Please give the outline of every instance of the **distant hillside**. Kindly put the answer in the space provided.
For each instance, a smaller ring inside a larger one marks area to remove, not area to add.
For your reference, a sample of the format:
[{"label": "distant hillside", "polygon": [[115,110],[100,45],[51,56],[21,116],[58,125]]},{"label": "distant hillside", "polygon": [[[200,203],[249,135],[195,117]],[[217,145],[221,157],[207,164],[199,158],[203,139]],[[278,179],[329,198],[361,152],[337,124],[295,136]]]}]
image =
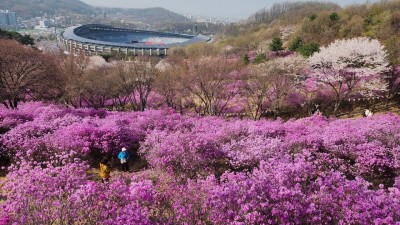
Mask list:
[{"label": "distant hillside", "polygon": [[53,16],[56,12],[60,15],[71,15],[75,14],[90,15],[94,13],[94,8],[78,0],[0,0],[0,9],[4,9],[11,10],[17,12],[18,16],[25,18],[29,18],[43,15],[43,12]]},{"label": "distant hillside", "polygon": [[356,4],[341,8],[337,4],[326,2],[293,2],[276,4],[269,9],[264,9],[254,14],[248,21],[237,24],[232,24],[228,26],[221,32],[220,39],[214,42],[223,46],[229,46],[237,52],[245,52],[257,50],[259,52],[264,52],[268,51],[270,41],[275,37],[280,37],[283,42],[284,48],[288,49],[291,44],[298,42],[322,46],[327,45],[337,39],[347,39],[357,37],[366,37],[377,39],[386,46],[388,53],[388,59],[392,65],[400,65],[400,0],[386,0],[374,3]]},{"label": "distant hillside", "polygon": [[18,16],[24,18],[30,18],[43,15],[45,13],[49,15],[55,15],[53,14],[71,16],[76,14],[84,16],[88,16],[95,15],[100,16],[106,13],[106,15],[134,22],[141,22],[146,24],[167,23],[176,23],[189,22],[190,20],[184,16],[159,7],[155,8],[137,9],[107,8],[93,7],[79,0],[0,0],[0,9],[9,10],[17,12]]},{"label": "distant hillside", "polygon": [[261,23],[266,23],[271,22],[277,19],[283,19],[290,20],[290,22],[295,22],[300,19],[302,19],[306,16],[324,11],[334,11],[341,10],[340,6],[334,3],[328,2],[320,2],[310,1],[308,2],[290,2],[278,3],[274,4],[271,8],[261,10],[256,13],[250,17],[250,21]]},{"label": "distant hillside", "polygon": [[97,8],[97,11],[104,12],[108,15],[119,15],[125,17],[130,20],[136,22],[140,22],[149,24],[162,23],[176,23],[189,22],[190,20],[184,16],[170,11],[166,9],[159,7],[154,7],[156,8],[134,9],[110,8]]}]

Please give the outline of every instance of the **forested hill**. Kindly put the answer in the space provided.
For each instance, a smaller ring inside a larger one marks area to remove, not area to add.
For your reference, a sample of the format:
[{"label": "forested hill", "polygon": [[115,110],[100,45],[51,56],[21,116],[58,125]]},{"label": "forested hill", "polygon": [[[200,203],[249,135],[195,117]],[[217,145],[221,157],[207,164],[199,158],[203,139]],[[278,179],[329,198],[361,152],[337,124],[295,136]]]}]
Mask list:
[{"label": "forested hill", "polygon": [[153,8],[136,9],[132,8],[131,9],[113,8],[97,8],[97,10],[102,11],[102,10],[106,12],[106,14],[117,14],[122,15],[127,18],[133,21],[138,21],[149,24],[158,23],[176,23],[189,22],[190,20],[184,16],[170,11],[166,9],[159,7],[155,7]]},{"label": "forested hill", "polygon": [[104,14],[108,15],[121,17],[121,19],[145,23],[147,24],[162,23],[172,23],[189,22],[189,19],[181,15],[160,7],[153,8],[137,9],[110,8],[102,7],[94,7],[79,0],[0,0],[0,9],[13,11],[17,12],[18,16],[26,19],[38,16],[42,16],[45,12],[48,15],[64,15],[68,16],[79,15],[89,16],[94,15],[100,16]]},{"label": "forested hill", "polygon": [[275,4],[270,8],[261,9],[249,18],[251,22],[263,23],[267,23],[279,18],[284,18],[293,22],[304,17],[309,15],[313,13],[330,10],[340,10],[341,8],[340,6],[334,3],[328,2],[321,2],[312,1],[308,2],[287,2]]},{"label": "forested hill", "polygon": [[15,11],[19,17],[26,18],[30,18],[38,16],[41,16],[45,13],[49,15],[53,15],[56,13],[60,15],[71,15],[75,14],[90,15],[94,13],[94,7],[91,6],[78,0],[0,0],[0,9]]},{"label": "forested hill", "polygon": [[263,9],[253,15],[245,22],[238,24],[227,26],[223,34],[223,39],[220,43],[231,46],[237,51],[262,50],[268,49],[268,42],[275,37],[281,38],[283,42],[283,47],[290,50],[291,46],[301,43],[323,46],[333,42],[338,39],[347,39],[357,37],[367,37],[378,40],[385,45],[389,55],[389,59],[392,64],[400,65],[400,0],[388,0],[375,3],[369,3],[353,5],[342,8],[336,4],[327,2],[293,2],[276,4],[269,9]]}]

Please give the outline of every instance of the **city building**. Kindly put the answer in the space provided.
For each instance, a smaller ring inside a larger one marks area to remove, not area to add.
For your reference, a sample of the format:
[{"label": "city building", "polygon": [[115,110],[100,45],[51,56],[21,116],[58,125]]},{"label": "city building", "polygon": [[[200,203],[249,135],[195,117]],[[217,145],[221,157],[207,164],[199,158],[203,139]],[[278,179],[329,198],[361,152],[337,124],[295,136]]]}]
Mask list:
[{"label": "city building", "polygon": [[13,12],[6,10],[0,10],[0,27],[3,28],[16,28],[18,25],[17,18],[17,14],[14,12]]},{"label": "city building", "polygon": [[46,30],[50,27],[51,23],[51,21],[47,19],[41,19],[43,20],[39,20],[37,24],[34,28],[36,30]]},{"label": "city building", "polygon": [[16,27],[18,26],[17,17],[16,13],[14,12],[8,12],[8,18],[9,26]]},{"label": "city building", "polygon": [[8,25],[8,13],[7,15],[6,11],[0,11],[0,27],[7,27]]}]

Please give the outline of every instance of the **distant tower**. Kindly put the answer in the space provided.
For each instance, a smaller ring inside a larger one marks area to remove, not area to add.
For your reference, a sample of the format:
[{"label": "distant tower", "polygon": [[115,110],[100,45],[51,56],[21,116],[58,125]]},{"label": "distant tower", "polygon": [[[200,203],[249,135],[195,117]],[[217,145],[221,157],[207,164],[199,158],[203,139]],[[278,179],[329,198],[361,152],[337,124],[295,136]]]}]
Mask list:
[{"label": "distant tower", "polygon": [[198,33],[198,28],[197,23],[193,25],[193,33],[196,34]]},{"label": "distant tower", "polygon": [[7,27],[9,23],[8,19],[8,15],[6,11],[1,10],[0,13],[0,27]]},{"label": "distant tower", "polygon": [[104,11],[103,16],[104,19],[106,19],[107,15],[106,16],[106,11]]},{"label": "distant tower", "polygon": [[17,16],[15,12],[8,12],[8,18],[9,26],[12,26],[16,28],[18,24],[17,21]]}]

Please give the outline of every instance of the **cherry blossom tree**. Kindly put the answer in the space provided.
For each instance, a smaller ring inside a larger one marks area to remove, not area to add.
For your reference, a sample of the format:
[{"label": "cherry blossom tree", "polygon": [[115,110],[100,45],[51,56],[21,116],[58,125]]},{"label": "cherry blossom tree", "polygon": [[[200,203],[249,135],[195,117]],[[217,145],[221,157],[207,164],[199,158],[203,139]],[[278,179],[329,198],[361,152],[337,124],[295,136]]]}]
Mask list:
[{"label": "cherry blossom tree", "polygon": [[387,52],[378,40],[373,40],[363,37],[344,40],[337,40],[326,47],[322,47],[319,53],[315,53],[309,60],[309,64],[313,70],[310,77],[331,88],[335,94],[334,114],[336,114],[343,100],[355,91],[358,87],[361,81],[374,82],[374,85],[364,85],[360,88],[365,91],[366,89],[370,90],[374,88],[380,89],[385,84],[380,85],[376,85],[378,80],[383,80],[383,73],[388,70]]}]

